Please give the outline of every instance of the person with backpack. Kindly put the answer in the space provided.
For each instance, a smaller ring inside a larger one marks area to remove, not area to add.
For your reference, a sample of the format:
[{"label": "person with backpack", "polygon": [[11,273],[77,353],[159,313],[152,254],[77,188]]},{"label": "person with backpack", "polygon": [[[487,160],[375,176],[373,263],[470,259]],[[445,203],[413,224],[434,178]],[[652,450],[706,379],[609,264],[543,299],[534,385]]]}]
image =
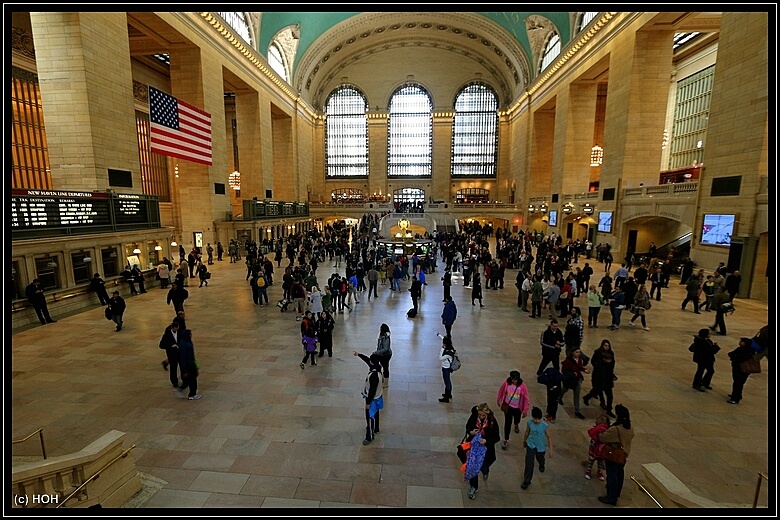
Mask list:
[{"label": "person with backpack", "polygon": [[290,293],[296,313],[296,321],[301,321],[304,310],[304,303],[306,296],[306,291],[305,287],[301,281],[295,279],[290,289]]},{"label": "person with backpack", "polygon": [[443,337],[439,334],[436,334],[442,338],[442,344],[439,359],[441,363],[442,375],[445,387],[445,391],[439,401],[443,403],[448,403],[452,397],[452,391],[451,374],[453,370],[452,366],[457,356],[450,336],[448,335]]},{"label": "person with backpack", "polygon": [[571,315],[567,322],[564,332],[564,339],[567,351],[570,351],[581,346],[584,335],[584,323],[581,317],[580,308],[576,306],[571,308]]},{"label": "person with backpack", "polygon": [[377,347],[375,354],[379,357],[383,372],[383,379],[385,380],[389,379],[389,363],[392,356],[390,328],[387,324],[382,323],[380,327],[380,332],[377,341]]},{"label": "person with backpack", "polygon": [[366,436],[363,441],[363,445],[368,445],[373,441],[375,434],[380,433],[379,422],[379,411],[384,408],[383,401],[383,397],[382,370],[379,358],[375,353],[369,356],[353,351],[353,355],[359,357],[369,366],[369,372],[365,381],[365,385],[361,395],[364,399],[364,404],[366,423]]}]

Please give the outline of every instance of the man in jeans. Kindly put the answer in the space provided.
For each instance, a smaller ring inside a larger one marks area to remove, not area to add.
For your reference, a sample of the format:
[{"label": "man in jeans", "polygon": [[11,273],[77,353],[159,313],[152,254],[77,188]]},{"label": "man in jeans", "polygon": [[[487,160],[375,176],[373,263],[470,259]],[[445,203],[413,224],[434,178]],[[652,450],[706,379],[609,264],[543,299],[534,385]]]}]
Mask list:
[{"label": "man in jeans", "polygon": [[542,348],[542,358],[536,375],[540,375],[547,366],[550,362],[556,370],[560,371],[560,355],[564,342],[563,333],[560,331],[557,319],[552,319],[549,326],[542,334],[540,340]]}]

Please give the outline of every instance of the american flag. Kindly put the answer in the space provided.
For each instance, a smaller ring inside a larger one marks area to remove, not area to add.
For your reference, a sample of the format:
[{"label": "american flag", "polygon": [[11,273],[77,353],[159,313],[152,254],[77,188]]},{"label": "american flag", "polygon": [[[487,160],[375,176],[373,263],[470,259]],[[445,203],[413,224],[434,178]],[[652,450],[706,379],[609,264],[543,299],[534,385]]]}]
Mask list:
[{"label": "american flag", "polygon": [[153,87],[149,87],[150,119],[150,148],[152,152],[183,159],[207,165],[212,165],[211,115],[172,96]]}]

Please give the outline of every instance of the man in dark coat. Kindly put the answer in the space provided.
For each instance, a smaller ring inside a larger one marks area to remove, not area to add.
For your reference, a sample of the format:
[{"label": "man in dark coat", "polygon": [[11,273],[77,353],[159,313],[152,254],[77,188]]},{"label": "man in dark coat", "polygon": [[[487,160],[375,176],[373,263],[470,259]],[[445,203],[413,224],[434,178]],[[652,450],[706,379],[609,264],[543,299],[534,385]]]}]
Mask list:
[{"label": "man in dark coat", "polygon": [[126,308],[125,300],[119,295],[119,291],[114,291],[108,305],[111,313],[111,319],[116,323],[116,332],[121,331],[123,324],[123,314]]},{"label": "man in dark coat", "polygon": [[38,278],[36,278],[26,287],[25,294],[28,300],[33,306],[41,324],[54,323],[56,322],[49,314],[43,286]]},{"label": "man in dark coat", "polygon": [[167,359],[162,361],[162,365],[165,370],[169,370],[170,381],[174,388],[179,388],[178,372],[179,370],[179,358],[180,358],[178,346],[179,338],[178,338],[180,331],[184,328],[178,318],[174,318],[173,322],[166,328],[159,342],[159,348],[165,350]]},{"label": "man in dark coat", "polygon": [[99,273],[95,273],[93,277],[90,281],[90,290],[96,293],[99,299],[101,305],[108,305],[110,298],[105,287],[105,281],[100,277]]},{"label": "man in dark coat", "polygon": [[173,303],[176,314],[180,311],[184,311],[184,302],[188,297],[188,291],[182,287],[180,287],[178,283],[174,282],[171,286],[167,296],[167,304],[171,304],[172,301]]},{"label": "man in dark coat", "polygon": [[409,290],[411,294],[415,315],[418,311],[418,299],[421,297],[422,285],[420,281],[415,274]]},{"label": "man in dark coat", "polygon": [[726,277],[725,283],[725,287],[726,291],[730,296],[729,301],[733,301],[734,298],[739,291],[740,285],[742,278],[739,270],[734,270],[731,274]]},{"label": "man in dark coat", "polygon": [[713,389],[710,385],[714,372],[715,355],[721,348],[710,339],[710,330],[706,328],[702,328],[689,347],[689,351],[693,353],[693,360],[697,365],[697,369],[694,376],[692,387],[701,392]]},{"label": "man in dark coat", "polygon": [[441,316],[443,324],[445,328],[447,336],[451,336],[451,329],[453,324],[456,319],[457,315],[457,308],[451,296],[448,296],[444,306],[443,311]]}]

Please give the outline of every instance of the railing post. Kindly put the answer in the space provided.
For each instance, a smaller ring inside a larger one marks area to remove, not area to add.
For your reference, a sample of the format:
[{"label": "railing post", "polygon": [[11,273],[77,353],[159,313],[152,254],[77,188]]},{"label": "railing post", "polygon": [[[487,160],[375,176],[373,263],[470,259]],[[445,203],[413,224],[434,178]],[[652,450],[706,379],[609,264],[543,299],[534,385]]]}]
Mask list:
[{"label": "railing post", "polygon": [[42,427],[39,431],[39,434],[41,445],[43,457],[44,461],[47,458],[44,441]]},{"label": "railing post", "polygon": [[752,508],[757,508],[757,505],[759,497],[761,487],[762,483],[762,479],[768,479],[768,477],[761,472],[759,470],[758,475],[758,479]]}]

